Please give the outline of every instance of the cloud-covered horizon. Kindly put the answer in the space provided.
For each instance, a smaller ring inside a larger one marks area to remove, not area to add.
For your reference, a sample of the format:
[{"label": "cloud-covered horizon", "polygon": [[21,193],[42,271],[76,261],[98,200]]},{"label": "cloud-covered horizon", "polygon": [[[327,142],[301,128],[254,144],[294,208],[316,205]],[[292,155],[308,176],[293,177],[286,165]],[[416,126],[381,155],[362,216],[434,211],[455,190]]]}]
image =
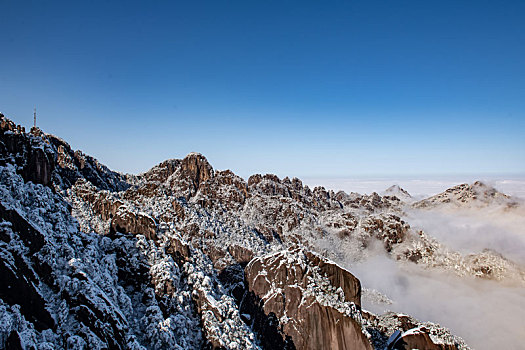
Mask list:
[{"label": "cloud-covered horizon", "polygon": [[364,194],[370,194],[373,192],[381,193],[389,187],[393,185],[398,185],[409,192],[414,198],[419,199],[434,195],[442,192],[447,189],[463,183],[472,183],[479,180],[503,193],[523,199],[525,199],[525,175],[521,176],[511,177],[457,176],[459,177],[412,177],[358,178],[353,178],[307,177],[302,179],[304,183],[311,187],[320,186],[336,191],[342,190],[348,193],[353,192]]}]

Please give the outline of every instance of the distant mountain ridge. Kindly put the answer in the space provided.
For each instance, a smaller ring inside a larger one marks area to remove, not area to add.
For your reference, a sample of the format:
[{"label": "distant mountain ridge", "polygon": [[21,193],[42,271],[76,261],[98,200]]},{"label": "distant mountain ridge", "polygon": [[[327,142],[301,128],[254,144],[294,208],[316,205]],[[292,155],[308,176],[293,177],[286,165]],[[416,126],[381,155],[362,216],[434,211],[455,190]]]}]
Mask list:
[{"label": "distant mountain ridge", "polygon": [[472,185],[466,184],[461,184],[448,189],[443,192],[412,204],[415,208],[424,208],[441,206],[458,207],[465,207],[470,205],[474,206],[503,205],[510,208],[515,206],[519,203],[511,197],[498,191],[494,188],[487,185],[480,181],[476,181]]}]

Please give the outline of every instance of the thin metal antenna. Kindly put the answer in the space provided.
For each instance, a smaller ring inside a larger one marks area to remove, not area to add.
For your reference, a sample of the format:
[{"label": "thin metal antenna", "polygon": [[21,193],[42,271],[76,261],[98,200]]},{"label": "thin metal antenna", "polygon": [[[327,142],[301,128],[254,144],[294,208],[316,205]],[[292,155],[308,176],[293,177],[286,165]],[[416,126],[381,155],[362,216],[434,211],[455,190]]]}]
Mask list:
[{"label": "thin metal antenna", "polygon": [[34,109],[34,126],[36,129],[36,106]]}]

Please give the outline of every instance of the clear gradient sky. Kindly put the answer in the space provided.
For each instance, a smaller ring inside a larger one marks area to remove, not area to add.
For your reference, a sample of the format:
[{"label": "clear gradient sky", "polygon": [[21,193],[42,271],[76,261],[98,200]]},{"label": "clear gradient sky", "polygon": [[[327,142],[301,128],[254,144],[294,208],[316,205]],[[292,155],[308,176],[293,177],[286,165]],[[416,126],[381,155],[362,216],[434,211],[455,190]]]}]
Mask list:
[{"label": "clear gradient sky", "polygon": [[202,152],[216,169],[231,169],[243,177],[258,172],[292,176],[339,176],[448,174],[525,173],[525,1],[219,1],[135,2],[19,1],[0,1],[0,111],[25,127],[32,125],[32,109],[37,106],[40,127],[69,141],[72,146],[94,156],[115,170],[138,173],[167,158],[180,158],[192,151]]}]

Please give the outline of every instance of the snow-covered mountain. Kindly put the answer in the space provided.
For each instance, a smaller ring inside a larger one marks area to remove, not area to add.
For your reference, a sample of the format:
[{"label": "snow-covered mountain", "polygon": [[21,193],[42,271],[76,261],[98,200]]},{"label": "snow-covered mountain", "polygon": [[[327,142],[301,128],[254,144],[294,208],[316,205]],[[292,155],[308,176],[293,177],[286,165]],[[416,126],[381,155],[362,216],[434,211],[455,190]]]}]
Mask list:
[{"label": "snow-covered mountain", "polygon": [[407,202],[412,201],[413,199],[409,192],[402,188],[398,185],[397,184],[391,186],[385,190],[382,194],[385,196],[395,196],[400,199]]},{"label": "snow-covered mountain", "polygon": [[[213,169],[203,155],[194,152],[182,159],[167,160],[140,175],[126,175],[110,170],[93,158],[71,148],[65,141],[34,128],[29,132],[0,115],[0,279],[0,348],[71,349],[195,349],[199,348],[252,349],[395,349],[414,348],[439,349],[467,349],[465,342],[442,326],[397,313],[375,314],[362,308],[362,296],[388,304],[388,292],[366,288],[352,272],[352,266],[380,253],[399,266],[417,266],[426,270],[492,280],[496,283],[524,284],[525,272],[521,266],[492,251],[466,254],[451,249],[422,231],[415,230],[403,219],[407,205],[394,193],[384,196],[328,191],[322,187],[310,188],[296,178],[281,179],[274,175],[253,175],[246,181],[232,172]],[[483,198],[500,200],[500,194],[489,194]],[[472,191],[479,194],[480,185],[475,184]]]},{"label": "snow-covered mountain", "polygon": [[459,207],[460,208],[473,207],[477,208],[498,205],[510,208],[514,207],[518,205],[518,201],[507,195],[497,191],[496,189],[479,181],[475,181],[472,185],[466,184],[461,184],[448,189],[441,193],[414,203],[413,206],[417,208],[440,207],[446,207],[454,209]]}]

